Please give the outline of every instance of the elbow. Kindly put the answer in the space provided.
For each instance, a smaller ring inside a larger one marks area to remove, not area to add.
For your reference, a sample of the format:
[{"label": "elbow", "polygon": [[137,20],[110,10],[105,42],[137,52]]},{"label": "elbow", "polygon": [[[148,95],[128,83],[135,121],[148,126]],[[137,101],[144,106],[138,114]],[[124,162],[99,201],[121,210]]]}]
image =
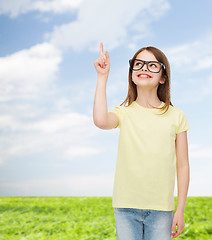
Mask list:
[{"label": "elbow", "polygon": [[95,120],[95,118],[93,121],[95,126],[101,129],[106,129],[106,125],[105,122],[99,120]]}]

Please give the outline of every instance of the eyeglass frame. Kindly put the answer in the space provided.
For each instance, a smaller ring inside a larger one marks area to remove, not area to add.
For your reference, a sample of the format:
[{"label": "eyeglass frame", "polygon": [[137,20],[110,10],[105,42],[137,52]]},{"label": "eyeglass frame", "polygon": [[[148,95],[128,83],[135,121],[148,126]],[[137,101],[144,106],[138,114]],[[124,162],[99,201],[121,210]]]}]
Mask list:
[{"label": "eyeglass frame", "polygon": [[[138,71],[138,70],[142,69],[145,64],[147,65],[147,69],[151,72],[153,71],[149,70],[148,64],[151,62],[154,63],[159,63],[161,67],[160,68],[158,72],[152,72],[155,73],[159,73],[161,70],[163,66],[164,70],[166,70],[165,65],[163,63],[156,61],[146,61],[138,59],[130,59],[129,61],[130,69],[134,71]],[[139,69],[135,70],[132,68],[131,67],[131,62],[136,60],[142,62],[143,64]]]}]

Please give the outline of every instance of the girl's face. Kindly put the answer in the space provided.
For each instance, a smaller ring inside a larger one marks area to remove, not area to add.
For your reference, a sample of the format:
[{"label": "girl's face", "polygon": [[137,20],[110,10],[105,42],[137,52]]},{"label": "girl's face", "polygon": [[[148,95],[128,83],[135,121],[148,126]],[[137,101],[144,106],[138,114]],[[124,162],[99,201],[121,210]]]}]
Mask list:
[{"label": "girl's face", "polygon": [[[149,71],[146,64],[145,63],[141,70],[135,71],[133,69],[132,74],[132,81],[139,87],[145,87],[152,88],[157,87],[161,82],[161,84],[165,82],[165,78],[163,77],[162,76],[162,68],[159,73],[154,73]],[[137,55],[136,59],[139,59],[145,61],[158,61],[155,57],[150,51],[144,50]]]}]

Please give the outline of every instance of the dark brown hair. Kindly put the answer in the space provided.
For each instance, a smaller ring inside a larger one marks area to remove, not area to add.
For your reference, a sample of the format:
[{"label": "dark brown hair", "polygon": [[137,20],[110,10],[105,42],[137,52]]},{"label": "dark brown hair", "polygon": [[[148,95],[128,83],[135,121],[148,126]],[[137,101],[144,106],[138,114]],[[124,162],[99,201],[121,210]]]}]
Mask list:
[{"label": "dark brown hair", "polygon": [[[161,110],[161,111],[165,110],[163,114],[168,111],[169,105],[173,106],[170,99],[170,65],[167,58],[163,52],[155,47],[149,46],[150,47],[145,47],[138,50],[134,55],[132,59],[135,59],[139,53],[145,50],[149,51],[150,52],[154,55],[157,60],[165,65],[165,71],[163,67],[162,70],[162,77],[165,77],[165,81],[162,85],[160,82],[157,91],[158,98],[166,104],[160,108],[155,107],[150,104],[153,108],[156,108]],[[120,106],[127,103],[129,105],[125,106],[128,107],[132,102],[136,100],[137,96],[137,89],[136,85],[132,80],[132,71],[129,67],[129,74],[128,79],[129,83],[128,88],[128,93],[127,97],[124,101]]]}]

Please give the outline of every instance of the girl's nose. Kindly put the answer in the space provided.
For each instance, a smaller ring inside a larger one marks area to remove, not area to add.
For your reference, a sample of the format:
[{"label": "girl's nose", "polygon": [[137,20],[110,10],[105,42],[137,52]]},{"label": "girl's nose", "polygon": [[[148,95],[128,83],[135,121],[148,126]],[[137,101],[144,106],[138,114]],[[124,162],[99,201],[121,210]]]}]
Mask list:
[{"label": "girl's nose", "polygon": [[141,70],[147,71],[148,70],[147,66],[147,62],[146,64],[145,62]]},{"label": "girl's nose", "polygon": [[147,70],[147,65],[145,63],[144,66],[142,68],[143,71],[147,71],[148,69]]}]

